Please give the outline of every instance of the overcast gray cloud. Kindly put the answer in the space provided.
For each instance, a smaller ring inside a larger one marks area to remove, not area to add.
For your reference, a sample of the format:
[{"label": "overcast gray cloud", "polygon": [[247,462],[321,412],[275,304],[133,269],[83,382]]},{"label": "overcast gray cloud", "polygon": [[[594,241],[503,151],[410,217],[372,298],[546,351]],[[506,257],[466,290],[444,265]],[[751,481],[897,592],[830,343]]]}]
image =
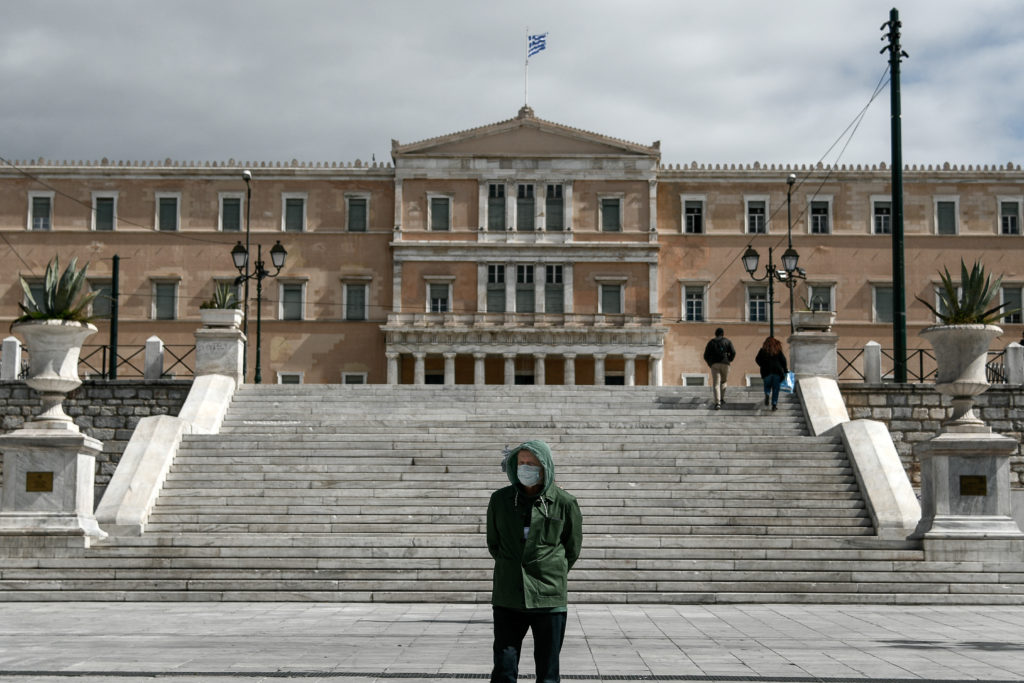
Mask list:
[{"label": "overcast gray cloud", "polygon": [[[314,161],[388,160],[391,138],[409,142],[511,118],[522,104],[525,30],[549,33],[548,49],[530,61],[529,102],[541,118],[645,144],[660,138],[664,163],[815,163],[868,103],[886,68],[879,27],[887,18],[893,0],[755,2],[744,0],[523,1],[515,2],[392,0],[346,2],[334,0],[36,1],[7,2],[0,30],[0,154],[8,159],[64,159]],[[1024,3],[1013,0],[914,0],[899,2],[907,60],[903,72],[904,159],[908,163],[1024,163],[1024,40]],[[889,89],[873,102],[840,161],[875,164],[889,159]]]}]

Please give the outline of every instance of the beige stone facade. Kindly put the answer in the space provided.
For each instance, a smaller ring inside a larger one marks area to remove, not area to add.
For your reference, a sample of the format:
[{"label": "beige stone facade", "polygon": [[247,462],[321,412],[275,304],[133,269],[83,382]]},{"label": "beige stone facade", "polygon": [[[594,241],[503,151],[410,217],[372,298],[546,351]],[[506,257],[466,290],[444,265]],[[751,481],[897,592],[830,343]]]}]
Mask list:
[{"label": "beige stone facade", "polygon": [[[787,245],[787,176],[797,175],[791,194],[792,240],[807,278],[794,283],[795,306],[834,309],[840,349],[858,349],[871,339],[890,349],[891,237],[886,234],[891,173],[885,168],[663,165],[658,144],[640,145],[542,120],[526,107],[514,119],[417,143],[393,144],[392,163],[329,164],[30,162],[0,171],[0,227],[7,266],[0,276],[0,316],[12,321],[22,296],[17,275],[38,279],[52,255],[89,261],[93,285],[109,288],[113,255],[120,256],[119,344],[137,348],[155,334],[174,350],[191,346],[200,303],[236,275],[229,252],[250,226],[253,256],[280,240],[289,253],[280,277],[263,281],[263,379],[315,382],[579,383],[666,384],[699,383],[708,374],[700,355],[716,327],[723,326],[739,351],[732,384],[756,374],[753,357],[768,331],[766,286],[745,273],[739,257],[749,244],[760,252],[762,275],[770,247],[777,256]],[[1004,276],[1001,297],[1019,302],[1024,281],[1024,172],[1014,166],[909,168],[904,173],[908,346],[928,347],[915,333],[935,321],[915,297],[931,298],[941,269],[980,257],[989,270]],[[775,285],[775,334],[784,341],[789,334],[789,290]],[[1021,338],[1020,315],[1008,320],[995,349]],[[250,380],[255,338],[255,285],[250,285]],[[252,170],[250,215],[242,169]],[[109,324],[101,318],[94,343],[105,343]]]}]

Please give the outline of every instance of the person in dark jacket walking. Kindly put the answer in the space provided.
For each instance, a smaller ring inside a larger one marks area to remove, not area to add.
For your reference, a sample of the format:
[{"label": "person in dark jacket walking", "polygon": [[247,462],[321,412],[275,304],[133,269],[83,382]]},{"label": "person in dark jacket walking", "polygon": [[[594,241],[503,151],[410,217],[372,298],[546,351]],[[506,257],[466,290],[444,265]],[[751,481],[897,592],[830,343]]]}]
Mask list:
[{"label": "person in dark jacket walking", "polygon": [[725,401],[725,392],[730,365],[735,357],[735,350],[730,340],[724,336],[724,328],[717,328],[713,339],[709,340],[704,351],[703,358],[711,370],[711,384],[715,410],[718,410]]},{"label": "person in dark jacket walking", "polygon": [[777,410],[777,405],[780,387],[784,377],[788,372],[787,361],[782,349],[781,343],[773,337],[769,336],[765,340],[755,359],[760,371],[763,382],[765,396],[764,403],[767,407],[770,401],[772,410]]},{"label": "person in dark jacket walking", "polygon": [[533,631],[537,683],[556,683],[560,681],[559,658],[567,621],[567,574],[579,556],[582,543],[582,516],[576,498],[555,485],[555,472],[550,447],[544,441],[530,440],[508,451],[503,466],[511,485],[493,492],[487,510],[487,542],[489,553],[495,560],[492,589],[494,630],[492,683],[512,683],[516,681],[523,640],[528,629]]}]

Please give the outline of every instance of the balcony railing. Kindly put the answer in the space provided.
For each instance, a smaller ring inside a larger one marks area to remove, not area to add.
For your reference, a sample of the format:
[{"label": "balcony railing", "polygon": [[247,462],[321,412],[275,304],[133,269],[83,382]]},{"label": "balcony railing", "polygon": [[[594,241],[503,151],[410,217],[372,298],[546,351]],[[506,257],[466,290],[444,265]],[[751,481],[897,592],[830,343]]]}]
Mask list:
[{"label": "balcony railing", "polygon": [[[155,364],[161,369],[160,379],[188,379],[193,377],[195,345],[162,345],[162,358],[155,360]],[[78,373],[82,378],[109,379],[109,364],[111,349],[110,345],[83,345],[79,356]],[[146,379],[146,345],[118,345],[116,370],[118,379]],[[23,345],[21,366],[18,373],[19,379],[24,379],[29,373],[31,361],[31,348]]]},{"label": "balcony railing", "polygon": [[388,315],[387,327],[426,327],[430,326],[451,327],[499,327],[503,326],[518,327],[566,327],[570,328],[603,327],[637,328],[655,326],[661,323],[661,315],[643,316],[616,314],[565,314],[543,313],[393,313]]}]

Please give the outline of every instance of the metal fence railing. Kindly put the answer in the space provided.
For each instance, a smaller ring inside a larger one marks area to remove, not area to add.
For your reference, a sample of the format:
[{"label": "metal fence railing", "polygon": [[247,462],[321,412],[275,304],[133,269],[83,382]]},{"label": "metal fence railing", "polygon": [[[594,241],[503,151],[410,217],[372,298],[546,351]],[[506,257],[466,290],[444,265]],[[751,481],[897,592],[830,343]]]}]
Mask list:
[{"label": "metal fence railing", "polygon": [[[155,362],[161,369],[160,379],[191,379],[194,375],[195,345],[162,345],[162,357]],[[111,345],[83,345],[79,358],[78,371],[81,378],[109,379]],[[117,361],[116,367],[117,379],[146,379],[146,345],[142,345],[119,345],[117,349]],[[21,365],[18,374],[19,379],[26,378],[31,366],[31,349],[23,345]]]},{"label": "metal fence railing", "polygon": [[[907,382],[919,383],[934,382],[937,368],[934,353],[929,349],[912,349],[907,351]],[[837,349],[837,368],[838,380],[842,382],[865,382],[864,365],[865,348],[855,348]],[[994,384],[1006,383],[1008,379],[1005,362],[1005,350],[1001,351],[989,351],[986,369],[988,381]],[[883,381],[892,380],[895,362],[894,350],[882,348],[881,352]]]}]

